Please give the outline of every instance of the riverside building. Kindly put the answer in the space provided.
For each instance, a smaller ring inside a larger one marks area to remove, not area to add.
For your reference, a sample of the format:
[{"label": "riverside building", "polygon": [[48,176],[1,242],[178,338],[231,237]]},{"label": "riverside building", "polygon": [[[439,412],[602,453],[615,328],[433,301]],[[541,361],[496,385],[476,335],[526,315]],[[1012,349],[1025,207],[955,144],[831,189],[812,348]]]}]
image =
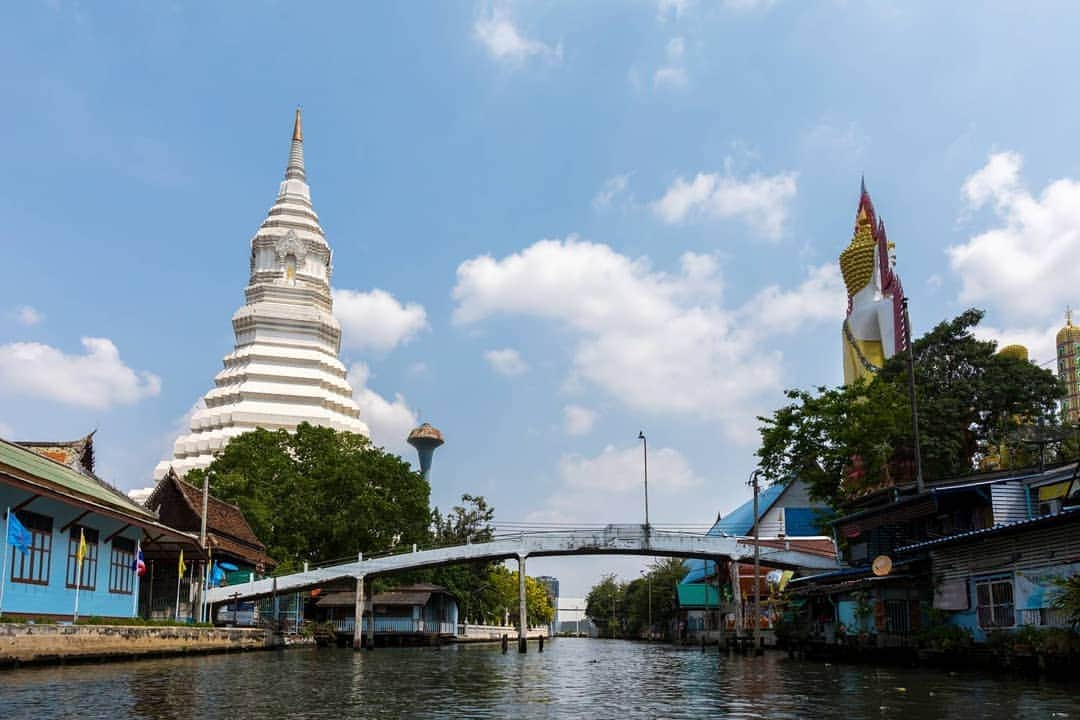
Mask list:
[{"label": "riverside building", "polygon": [[190,419],[190,431],[175,441],[172,458],[159,462],[154,471],[155,481],[164,477],[171,466],[181,477],[191,469],[207,467],[231,438],[257,428],[293,430],[303,422],[369,436],[368,426],[362,421],[339,355],[341,330],[333,314],[331,293],[332,253],[311,202],[304,161],[301,115],[297,109],[287,167],[276,200],[251,241],[250,274],[243,305],[231,318],[236,340],[234,350],[224,357],[224,369],[214,378],[214,384]]}]

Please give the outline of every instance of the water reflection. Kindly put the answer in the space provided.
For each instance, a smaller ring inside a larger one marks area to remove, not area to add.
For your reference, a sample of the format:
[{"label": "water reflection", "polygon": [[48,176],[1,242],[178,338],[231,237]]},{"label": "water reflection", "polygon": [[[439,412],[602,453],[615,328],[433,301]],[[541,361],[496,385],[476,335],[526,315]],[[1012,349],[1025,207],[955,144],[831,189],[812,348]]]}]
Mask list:
[{"label": "water reflection", "polygon": [[1065,684],[920,670],[870,668],[792,661],[775,654],[760,658],[728,657],[719,653],[613,641],[561,639],[549,643],[544,653],[502,655],[497,646],[387,650],[357,653],[347,650],[299,650],[0,672],[0,718],[93,718],[124,719],[207,718],[383,718],[550,718],[833,718],[846,720],[894,718],[1080,718],[1080,705]]}]

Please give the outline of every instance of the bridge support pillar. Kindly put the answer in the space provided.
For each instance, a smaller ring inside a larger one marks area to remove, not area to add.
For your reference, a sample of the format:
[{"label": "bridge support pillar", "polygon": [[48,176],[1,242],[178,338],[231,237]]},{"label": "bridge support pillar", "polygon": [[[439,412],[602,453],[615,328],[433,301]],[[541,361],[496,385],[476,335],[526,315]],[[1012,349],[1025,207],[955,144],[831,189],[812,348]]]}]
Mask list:
[{"label": "bridge support pillar", "polygon": [[376,639],[375,635],[376,631],[374,607],[374,602],[373,604],[373,608],[371,613],[369,613],[369,633],[366,646],[368,651],[373,651],[375,648]]},{"label": "bridge support pillar", "polygon": [[364,576],[361,575],[356,578],[356,588],[354,612],[354,621],[353,638],[352,642],[354,650],[360,650],[363,646],[363,622],[364,594]]},{"label": "bridge support pillar", "polygon": [[526,636],[527,622],[526,585],[526,567],[524,555],[519,555],[518,560],[519,582],[519,622],[518,639],[519,653],[527,653],[527,634]]}]

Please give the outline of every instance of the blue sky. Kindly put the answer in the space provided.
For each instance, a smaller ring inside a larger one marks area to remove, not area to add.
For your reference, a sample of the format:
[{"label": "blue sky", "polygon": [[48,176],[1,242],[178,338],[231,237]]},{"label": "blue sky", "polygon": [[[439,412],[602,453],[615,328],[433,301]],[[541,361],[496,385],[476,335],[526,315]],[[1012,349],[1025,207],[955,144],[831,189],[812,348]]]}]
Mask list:
[{"label": "blue sky", "polygon": [[[0,436],[28,439],[74,438],[96,427],[101,475],[123,488],[146,486],[193,403],[206,392],[233,340],[229,319],[243,299],[249,240],[271,204],[286,161],[293,107],[303,105],[307,165],[315,206],[333,248],[345,360],[377,442],[404,453],[403,433],[419,416],[441,427],[449,442],[435,455],[433,502],[448,507],[463,491],[486,495],[505,521],[637,522],[641,516],[639,428],[649,434],[652,521],[705,525],[746,498],[745,478],[753,466],[756,417],[779,404],[783,388],[840,382],[840,326],[845,305],[835,259],[850,237],[861,173],[888,227],[918,332],[972,304],[988,310],[986,335],[1029,344],[1036,360],[1048,360],[1065,305],[1080,299],[1064,268],[1080,268],[1080,156],[1076,148],[1080,98],[1071,88],[1080,10],[1068,3],[717,2],[230,4],[56,2],[8,4],[0,12],[3,171],[0,175],[4,280],[0,285]],[[638,561],[548,560],[529,567],[564,578],[564,594],[582,594],[603,568],[634,575]]]}]

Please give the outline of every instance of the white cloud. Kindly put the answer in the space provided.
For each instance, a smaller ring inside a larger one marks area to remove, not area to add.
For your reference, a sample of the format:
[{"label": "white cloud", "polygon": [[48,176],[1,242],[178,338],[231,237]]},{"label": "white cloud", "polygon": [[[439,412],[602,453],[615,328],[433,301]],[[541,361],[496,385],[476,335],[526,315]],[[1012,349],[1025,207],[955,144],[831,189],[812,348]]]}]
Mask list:
[{"label": "white cloud", "polygon": [[14,431],[12,427],[6,423],[0,422],[0,438],[9,440],[14,436]]},{"label": "white cloud", "polygon": [[493,59],[518,64],[533,56],[541,57],[553,62],[562,61],[562,43],[551,46],[540,41],[527,38],[520,33],[506,10],[501,8],[493,8],[491,12],[477,19],[473,27],[474,36],[485,48]]},{"label": "white cloud", "polygon": [[690,182],[679,176],[669,187],[662,198],[652,203],[653,212],[668,224],[677,224],[698,213],[715,218],[739,218],[766,238],[776,240],[782,235],[789,205],[797,191],[797,173],[785,172],[770,176],[754,174],[742,179],[729,174],[699,173]]},{"label": "white cloud", "polygon": [[86,352],[82,355],[69,355],[48,345],[30,342],[17,342],[0,346],[0,392],[44,398],[70,405],[100,409],[105,409],[114,405],[134,403],[146,397],[158,396],[161,386],[160,378],[152,373],[132,370],[121,361],[117,347],[107,338],[82,338],[81,343]]},{"label": "white cloud", "polygon": [[[564,488],[569,491],[598,490],[605,494],[636,494],[643,488],[643,452],[640,445],[617,448],[608,444],[599,455],[590,458],[577,455],[564,455],[560,461],[559,469]],[[658,448],[649,452],[650,474],[653,483],[661,483],[668,491],[679,491],[702,485],[702,479],[695,474],[686,458],[677,450],[670,448]]]},{"label": "white cloud", "polygon": [[500,374],[508,377],[520,375],[528,371],[529,367],[527,363],[523,360],[517,350],[510,348],[491,350],[484,352],[485,358],[494,371]]},{"label": "white cloud", "polygon": [[659,0],[657,6],[657,16],[660,21],[663,22],[669,19],[679,20],[694,3],[694,0]]},{"label": "white cloud", "polygon": [[1022,157],[1015,152],[1000,152],[990,156],[985,166],[966,179],[962,190],[973,211],[990,204],[996,225],[970,238],[967,242],[948,248],[949,262],[961,281],[960,302],[986,304],[1010,322],[1041,328],[1051,316],[1058,317],[1068,303],[1077,303],[1077,284],[1074,270],[1080,267],[1080,180],[1065,178],[1049,182],[1037,197],[1020,180]]},{"label": "white cloud", "polygon": [[[642,444],[635,443],[622,447],[608,445],[598,454],[590,457],[577,454],[566,454],[561,457],[558,467],[558,482],[549,498],[525,518],[525,522],[592,523],[642,523],[644,519],[644,461]],[[648,459],[650,502],[650,523],[687,523],[687,502],[692,497],[702,501],[704,481],[693,469],[685,456],[674,448],[649,448]]]},{"label": "white cloud", "polygon": [[601,189],[594,197],[592,201],[593,208],[598,210],[610,207],[614,199],[621,194],[627,189],[629,180],[629,174],[619,174],[607,179]]},{"label": "white cloud", "polygon": [[571,404],[563,407],[563,428],[565,433],[569,435],[575,436],[588,435],[593,429],[598,416],[596,412],[590,409],[580,406]]},{"label": "white cloud", "polygon": [[760,9],[767,9],[775,4],[776,0],[723,0],[723,8],[734,11],[750,11]]},{"label": "white cloud", "polygon": [[683,37],[675,37],[669,40],[666,50],[666,63],[655,71],[653,79],[655,88],[682,88],[688,85],[688,78],[684,64],[685,44]]},{"label": "white cloud", "polygon": [[630,408],[719,420],[731,438],[751,442],[756,434],[753,416],[760,408],[761,397],[781,386],[781,356],[760,346],[764,336],[803,328],[819,319],[834,320],[843,311],[845,295],[837,272],[829,266],[811,269],[807,280],[791,292],[767,287],[742,307],[725,308],[716,260],[710,256],[685,254],[679,275],[653,271],[646,259],[631,259],[604,245],[581,241],[572,236],[564,240],[544,240],[500,260],[484,255],[460,264],[453,294],[457,304],[453,319],[460,324],[472,324],[494,315],[525,316],[556,321],[576,339],[573,351],[573,379],[594,383]]},{"label": "white cloud", "polygon": [[752,331],[770,333],[796,331],[806,321],[819,321],[826,322],[837,319],[837,307],[843,307],[846,297],[839,269],[835,264],[830,263],[808,269],[808,278],[792,291],[785,291],[774,285],[765,288],[757,293],[753,299],[742,307],[743,320]]},{"label": "white cloud", "polygon": [[336,288],[333,292],[334,313],[342,327],[342,344],[351,348],[387,351],[407,342],[427,327],[426,310],[417,303],[402,304],[390,294],[380,289],[365,292]]},{"label": "white cloud", "polygon": [[28,305],[17,307],[14,313],[15,319],[21,324],[28,327],[39,324],[45,317],[36,309]]},{"label": "white cloud", "polygon": [[374,444],[411,460],[413,452],[406,442],[408,434],[418,423],[417,413],[409,407],[405,399],[400,393],[396,393],[392,402],[370,388],[367,384],[373,376],[365,363],[358,362],[351,365],[347,378],[353,390],[353,396],[360,408],[360,419],[367,423]]}]

